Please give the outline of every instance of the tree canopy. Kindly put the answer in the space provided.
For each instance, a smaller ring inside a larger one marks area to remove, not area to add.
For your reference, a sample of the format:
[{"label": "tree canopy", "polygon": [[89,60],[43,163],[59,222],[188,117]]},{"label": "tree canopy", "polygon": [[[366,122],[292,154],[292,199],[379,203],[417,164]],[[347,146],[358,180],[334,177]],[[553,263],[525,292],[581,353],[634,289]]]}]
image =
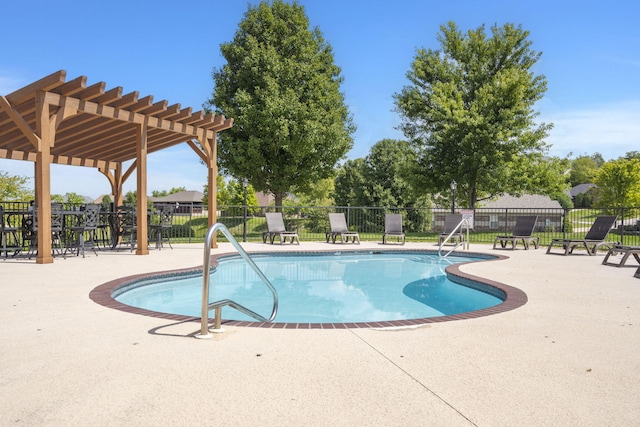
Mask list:
[{"label": "tree canopy", "polygon": [[[216,178],[216,188],[217,192],[216,197],[216,202],[217,206],[226,206],[230,205],[231,195],[223,176],[219,174]],[[202,201],[203,205],[208,205],[209,188],[206,183],[203,188],[203,192],[204,196]]]},{"label": "tree canopy", "polygon": [[51,202],[63,203],[74,204],[79,205],[85,202],[84,198],[80,195],[74,192],[67,192],[64,196],[59,194],[51,194]]},{"label": "tree canopy", "polygon": [[187,191],[186,187],[182,186],[180,187],[172,187],[170,191],[164,190],[160,191],[156,190],[152,191],[152,192],[151,196],[155,198],[165,197],[166,196],[177,193]]},{"label": "tree canopy", "polygon": [[599,169],[595,179],[595,182],[599,190],[599,199],[597,203],[598,207],[640,207],[640,159],[633,158],[622,158],[607,162]]},{"label": "tree canopy", "polygon": [[14,176],[4,171],[0,171],[0,201],[27,201],[34,198],[34,191],[28,187],[29,178],[21,176]]},{"label": "tree canopy", "polygon": [[232,42],[221,44],[221,52],[227,62],[221,69],[214,69],[213,76],[215,85],[213,95],[206,108],[234,118],[234,126],[219,136],[218,147],[219,164],[222,171],[240,179],[247,178],[257,191],[272,192],[279,207],[286,192],[294,190],[304,192],[313,183],[331,176],[336,163],[344,157],[353,144],[351,136],[355,129],[339,88],[343,80],[340,68],[335,65],[332,50],[318,28],[311,29],[303,6],[276,0],[270,4],[264,1],[256,6],[249,6]]},{"label": "tree canopy", "polygon": [[336,205],[364,206],[396,207],[412,206],[415,202],[415,195],[412,187],[407,178],[406,172],[415,161],[414,154],[406,141],[400,141],[389,139],[384,139],[372,146],[369,153],[365,158],[347,161],[339,171],[334,190]]},{"label": "tree canopy", "polygon": [[[429,195],[415,190],[409,172],[415,162],[414,152],[410,148],[408,142],[389,139],[384,139],[372,146],[368,155],[363,159],[349,160],[340,168],[335,183],[334,198],[337,206],[370,206],[392,208],[396,207],[409,208],[422,208],[431,206]],[[409,210],[406,214],[406,222],[411,224],[414,230],[426,229],[428,222],[426,211],[417,210]],[[375,223],[374,218],[363,220]]]},{"label": "tree canopy", "polygon": [[583,155],[578,157],[571,162],[570,181],[571,185],[574,186],[582,184],[592,183],[598,171],[598,169],[605,161],[599,162],[600,155],[597,153],[592,156]]},{"label": "tree canopy", "polygon": [[633,159],[637,159],[640,160],[640,151],[639,151],[633,150],[635,151],[629,151],[622,157],[629,160]]},{"label": "tree canopy", "polygon": [[442,49],[418,49],[415,58],[407,75],[410,84],[395,96],[396,109],[402,118],[400,128],[417,152],[417,167],[415,175],[424,187],[434,193],[447,191],[450,181],[455,180],[458,184],[458,191],[470,208],[479,200],[506,193],[514,194],[531,189],[532,183],[530,174],[513,173],[525,169],[530,173],[546,173],[545,168],[536,168],[547,149],[545,138],[552,125],[534,123],[538,114],[532,107],[546,91],[546,78],[542,75],[534,75],[533,68],[542,54],[532,50],[528,32],[509,23],[499,27],[494,25],[488,38],[484,26],[463,34],[454,23],[442,26],[438,39]]}]

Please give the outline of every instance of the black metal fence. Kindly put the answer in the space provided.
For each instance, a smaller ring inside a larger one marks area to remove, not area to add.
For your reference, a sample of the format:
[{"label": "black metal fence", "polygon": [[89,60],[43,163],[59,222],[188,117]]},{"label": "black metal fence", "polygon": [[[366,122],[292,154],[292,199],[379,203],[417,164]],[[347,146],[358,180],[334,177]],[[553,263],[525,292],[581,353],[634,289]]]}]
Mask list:
[{"label": "black metal fence", "polygon": [[[297,231],[301,241],[325,241],[325,232],[330,231],[328,213],[343,212],[350,229],[358,232],[362,241],[381,241],[384,228],[384,219],[386,213],[398,213],[403,215],[403,228],[407,241],[422,242],[436,242],[443,229],[445,216],[451,211],[444,209],[405,208],[300,206],[284,206],[278,209],[272,206],[257,207],[227,206],[218,210],[217,221],[226,225],[238,241],[262,241],[262,233],[267,230],[264,216],[265,212],[281,211],[288,230]],[[640,245],[640,207],[628,208],[576,209],[517,208],[457,210],[471,220],[470,241],[480,243],[492,243],[497,235],[510,234],[517,217],[523,215],[538,215],[534,235],[540,237],[541,244],[547,244],[552,238],[583,238],[598,215],[616,215],[618,220],[610,235],[611,239],[627,245]],[[194,243],[203,242],[208,228],[208,213],[201,204],[180,203],[180,209],[174,214],[171,235],[172,242]],[[6,212],[29,212],[29,203],[15,202],[0,202]],[[4,221],[13,221],[18,228],[20,215],[10,215]],[[72,209],[73,205],[65,203],[65,209]],[[219,240],[224,240],[224,236],[219,236]]]},{"label": "black metal fence", "polygon": [[[538,219],[536,225],[534,235],[540,237],[541,244],[546,244],[554,238],[583,238],[598,215],[616,215],[618,219],[615,227],[610,234],[611,239],[629,245],[640,245],[640,207],[630,208],[574,209],[569,210],[559,209],[535,208],[519,209],[505,208],[499,209],[479,208],[472,210],[456,209],[471,220],[470,241],[480,243],[492,243],[497,235],[510,234],[518,216],[525,215],[537,215]],[[403,215],[403,228],[407,241],[426,242],[436,242],[443,229],[445,216],[451,211],[444,209],[356,207],[331,207],[285,206],[280,209],[283,215],[287,229],[297,231],[301,241],[325,241],[325,232],[330,230],[328,216],[330,212],[343,212],[350,229],[358,232],[361,240],[381,241],[384,230],[384,219],[386,213],[398,213]],[[247,207],[245,216],[243,206],[222,207],[218,214],[218,222],[224,223],[238,240],[260,241],[266,228],[264,213],[276,211],[276,207]],[[206,230],[206,225],[192,235],[198,240],[202,240]]]}]

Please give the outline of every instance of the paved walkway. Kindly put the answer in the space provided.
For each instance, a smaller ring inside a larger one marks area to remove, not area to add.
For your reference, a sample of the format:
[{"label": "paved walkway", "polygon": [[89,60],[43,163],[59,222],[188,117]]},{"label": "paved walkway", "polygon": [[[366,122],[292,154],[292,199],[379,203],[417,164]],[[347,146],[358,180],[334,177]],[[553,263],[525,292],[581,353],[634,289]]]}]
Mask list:
[{"label": "paved walkway", "polygon": [[[178,425],[345,426],[627,426],[640,424],[640,279],[632,277],[636,267],[619,268],[600,265],[603,256],[574,255],[568,257],[544,254],[545,250],[493,251],[489,246],[472,244],[470,250],[510,256],[506,261],[479,263],[463,266],[464,271],[518,287],[528,294],[529,303],[515,310],[483,318],[432,324],[411,330],[293,330],[228,327],[225,333],[205,341],[193,338],[200,324],[184,323],[120,312],[93,303],[87,295],[98,285],[122,276],[202,265],[202,245],[174,245],[174,249],[152,250],[148,256],[137,256],[126,251],[107,252],[40,265],[28,260],[0,260],[0,425],[57,426],[174,426]],[[334,249],[333,244],[303,242],[299,247],[246,243],[247,250]],[[382,248],[380,244],[363,242],[359,248]],[[215,252],[231,252],[231,246],[223,243]],[[434,249],[432,243],[405,245]]]}]

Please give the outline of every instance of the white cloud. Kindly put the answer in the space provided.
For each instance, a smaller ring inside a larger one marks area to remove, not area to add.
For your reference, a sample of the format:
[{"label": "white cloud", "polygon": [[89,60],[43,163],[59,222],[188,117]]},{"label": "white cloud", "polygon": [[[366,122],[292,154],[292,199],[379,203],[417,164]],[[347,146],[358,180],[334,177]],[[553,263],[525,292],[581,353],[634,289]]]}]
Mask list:
[{"label": "white cloud", "polygon": [[621,157],[627,152],[640,149],[640,102],[634,101],[617,104],[563,112],[543,118],[543,122],[553,122],[554,126],[546,142],[552,144],[549,154],[563,157],[573,152],[573,157],[585,154],[590,155],[598,152],[607,160]]}]

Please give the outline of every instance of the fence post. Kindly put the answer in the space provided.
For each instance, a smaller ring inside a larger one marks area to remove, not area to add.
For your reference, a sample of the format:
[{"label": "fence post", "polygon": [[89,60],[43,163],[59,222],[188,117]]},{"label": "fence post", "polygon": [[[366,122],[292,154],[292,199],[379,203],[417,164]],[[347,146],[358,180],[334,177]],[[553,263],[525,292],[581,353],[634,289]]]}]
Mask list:
[{"label": "fence post", "polygon": [[624,227],[625,221],[625,211],[624,207],[621,207],[621,213],[620,211],[621,217],[621,222],[619,227],[620,229],[620,243],[624,245],[625,226]]},{"label": "fence post", "polygon": [[508,235],[509,233],[508,221],[509,215],[509,208],[505,208],[505,214],[504,231],[505,235]]},{"label": "fence post", "polygon": [[[191,202],[189,214],[189,224],[192,224],[193,222],[193,202]],[[189,227],[189,237],[188,242],[191,243],[192,231],[191,227]]]}]

